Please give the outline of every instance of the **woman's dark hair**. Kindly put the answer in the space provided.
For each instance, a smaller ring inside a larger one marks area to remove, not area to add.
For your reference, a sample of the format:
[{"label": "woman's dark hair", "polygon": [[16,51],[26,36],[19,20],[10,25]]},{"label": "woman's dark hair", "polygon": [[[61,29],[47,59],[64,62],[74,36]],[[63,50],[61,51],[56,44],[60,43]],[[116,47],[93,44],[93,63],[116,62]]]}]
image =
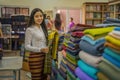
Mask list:
[{"label": "woman's dark hair", "polygon": [[57,12],[54,23],[56,24],[54,24],[56,29],[59,30],[61,30],[61,26],[62,22],[60,16],[59,12],[58,14]]},{"label": "woman's dark hair", "polygon": [[41,12],[44,18],[43,19],[43,23],[42,21],[41,26],[45,35],[47,41],[48,39],[48,33],[47,28],[45,24],[45,19],[44,14],[42,10],[38,8],[34,8],[36,9],[33,9],[31,13],[29,18],[28,27],[33,26],[31,25],[35,24],[34,20],[34,16],[36,12]]}]

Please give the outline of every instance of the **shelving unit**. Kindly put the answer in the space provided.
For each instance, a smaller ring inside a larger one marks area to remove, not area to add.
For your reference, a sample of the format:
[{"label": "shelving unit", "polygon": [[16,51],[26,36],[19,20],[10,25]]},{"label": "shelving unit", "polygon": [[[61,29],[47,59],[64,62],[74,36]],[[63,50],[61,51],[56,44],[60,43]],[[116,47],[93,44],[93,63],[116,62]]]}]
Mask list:
[{"label": "shelving unit", "polygon": [[96,3],[98,2],[87,2],[83,4],[83,23],[86,24],[93,25],[101,23],[105,20],[105,18],[110,16],[110,13],[108,3],[102,2]]},{"label": "shelving unit", "polygon": [[10,18],[12,16],[10,15],[16,14],[29,15],[29,8],[25,7],[17,7],[5,6],[1,6],[1,17],[4,18]]},{"label": "shelving unit", "polygon": [[110,7],[110,10],[113,11],[113,15],[109,17],[117,18],[120,19],[120,0],[112,0],[114,1],[109,1],[109,3],[108,3]]},{"label": "shelving unit", "polygon": [[[29,18],[29,16],[23,15],[13,15],[12,17],[11,15],[12,23],[12,33],[11,31],[12,35],[12,50],[20,50],[21,45],[24,41],[25,33],[27,27],[27,23]],[[19,38],[19,39],[18,40],[18,38]]]}]

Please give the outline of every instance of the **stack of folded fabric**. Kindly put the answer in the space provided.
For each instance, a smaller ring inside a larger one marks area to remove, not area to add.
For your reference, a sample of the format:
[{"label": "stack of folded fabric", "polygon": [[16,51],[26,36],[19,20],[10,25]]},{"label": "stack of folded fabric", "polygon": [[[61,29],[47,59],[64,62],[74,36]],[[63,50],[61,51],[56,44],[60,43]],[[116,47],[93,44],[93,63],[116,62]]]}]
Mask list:
[{"label": "stack of folded fabric", "polygon": [[105,38],[106,41],[104,45],[105,47],[103,55],[102,62],[98,64],[100,65],[98,66],[101,72],[111,80],[119,80],[120,78],[120,74],[119,76],[120,72],[120,27],[115,27],[114,30],[109,33]]},{"label": "stack of folded fabric", "polygon": [[87,29],[84,31],[84,35],[81,39],[80,43],[79,44],[81,51],[79,53],[80,60],[77,63],[78,67],[75,69],[75,73],[80,80],[97,80],[98,78],[97,73],[99,72],[98,68],[98,64],[102,61],[102,54],[104,50],[105,37],[108,33],[114,29],[114,27],[104,27],[106,28],[101,28]]}]

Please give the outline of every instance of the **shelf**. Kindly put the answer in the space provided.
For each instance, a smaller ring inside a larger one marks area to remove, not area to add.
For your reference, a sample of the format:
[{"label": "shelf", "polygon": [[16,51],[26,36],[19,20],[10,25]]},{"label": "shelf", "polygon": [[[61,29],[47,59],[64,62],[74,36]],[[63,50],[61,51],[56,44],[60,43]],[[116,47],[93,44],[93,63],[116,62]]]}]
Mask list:
[{"label": "shelf", "polygon": [[83,17],[84,15],[83,20],[83,24],[89,24],[93,25],[102,23],[104,19],[105,18],[110,16],[111,15],[110,12],[115,13],[112,11],[110,11],[108,7],[109,7],[108,4],[109,3],[103,2],[87,2],[83,4]]}]

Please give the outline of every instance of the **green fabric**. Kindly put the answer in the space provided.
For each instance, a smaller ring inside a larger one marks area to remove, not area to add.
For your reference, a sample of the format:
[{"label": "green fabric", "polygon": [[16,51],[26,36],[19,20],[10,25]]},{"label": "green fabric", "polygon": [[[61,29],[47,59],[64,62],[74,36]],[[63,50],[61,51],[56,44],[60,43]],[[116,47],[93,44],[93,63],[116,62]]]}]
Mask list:
[{"label": "green fabric", "polygon": [[104,74],[109,78],[111,79],[109,80],[120,80],[120,71],[118,71],[112,67],[112,66],[108,64],[103,61],[100,63],[99,62],[98,68],[99,68],[102,73],[103,71],[103,75]]},{"label": "green fabric", "polygon": [[89,29],[84,30],[85,35],[86,34],[89,34],[93,36],[99,36],[97,35],[107,34],[107,33],[112,31],[114,28],[115,27],[104,27],[106,28],[101,28]]}]

